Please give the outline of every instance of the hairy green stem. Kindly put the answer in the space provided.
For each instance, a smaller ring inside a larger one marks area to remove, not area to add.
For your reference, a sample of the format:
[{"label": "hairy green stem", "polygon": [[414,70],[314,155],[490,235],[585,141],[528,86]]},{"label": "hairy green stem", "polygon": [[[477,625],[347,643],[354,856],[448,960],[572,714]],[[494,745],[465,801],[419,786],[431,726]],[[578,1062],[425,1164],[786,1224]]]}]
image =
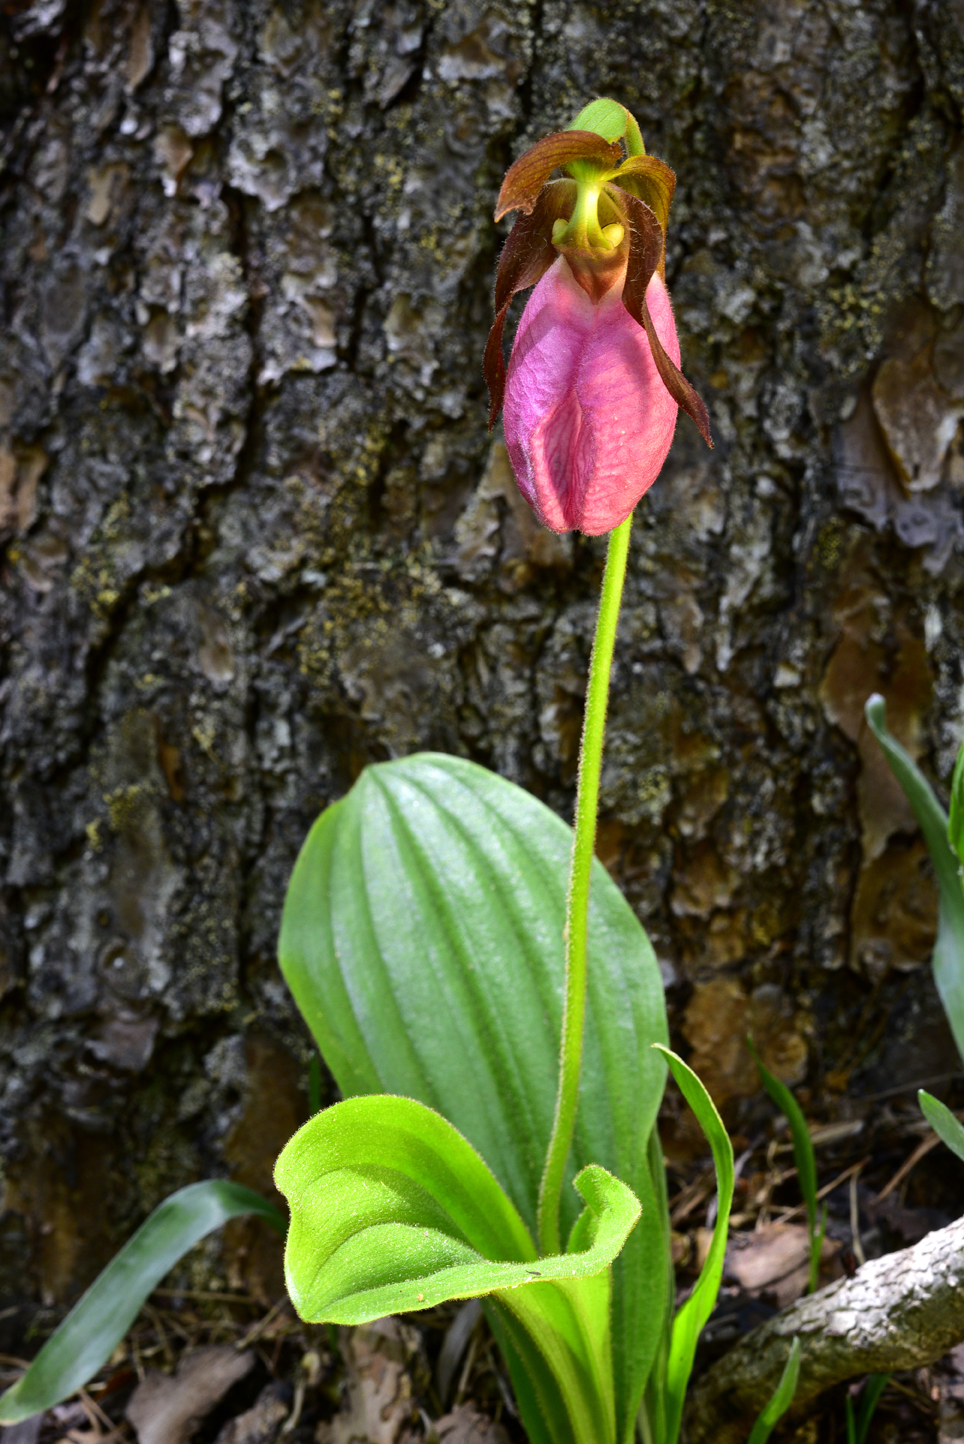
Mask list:
[{"label": "hairy green stem", "polygon": [[565,994],[555,1116],[540,1187],[538,1222],[540,1248],[544,1257],[561,1252],[559,1214],[564,1174],[574,1132],[582,1056],[586,997],[588,913],[591,867],[594,854],[600,775],[612,660],[625,574],[632,519],[631,515],[611,533],[590,664],[579,763],[570,881],[567,904]]}]

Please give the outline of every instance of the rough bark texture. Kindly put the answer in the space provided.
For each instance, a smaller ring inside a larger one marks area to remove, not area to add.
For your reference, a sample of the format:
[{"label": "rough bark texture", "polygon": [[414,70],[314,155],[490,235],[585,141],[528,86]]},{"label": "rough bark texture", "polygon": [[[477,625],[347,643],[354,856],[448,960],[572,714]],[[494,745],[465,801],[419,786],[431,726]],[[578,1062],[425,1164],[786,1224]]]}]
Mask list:
[{"label": "rough bark texture", "polygon": [[817,1294],[803,1298],[769,1322],[751,1332],[696,1384],[687,1408],[685,1444],[743,1444],[755,1419],[777,1387],[794,1336],[801,1338],[801,1370],[791,1417],[805,1410],[807,1403],[830,1386],[866,1373],[887,1374],[934,1362],[964,1337],[964,1220],[932,1233],[915,1246],[866,1263],[852,1280],[842,1280]]},{"label": "rough bark texture", "polygon": [[[954,1065],[927,973],[935,901],[920,842],[862,727],[861,703],[875,687],[889,696],[894,727],[936,776],[947,777],[962,725],[964,308],[964,11],[959,0],[448,0],[89,0],[11,0],[0,17],[3,326],[0,338],[0,522],[4,531],[0,1123],[4,1173],[0,1276],[9,1299],[68,1299],[167,1190],[216,1170],[264,1187],[274,1152],[301,1117],[306,1039],[275,968],[274,946],[285,881],[307,826],[369,760],[433,747],[477,758],[568,812],[601,544],[542,533],[518,498],[499,434],[487,435],[481,364],[499,234],[490,217],[501,174],[514,156],[600,91],[624,100],[679,179],[667,261],[686,370],[709,404],[718,448],[710,454],[684,419],[666,470],[638,514],[615,674],[600,846],[665,961],[678,1030],[719,1100],[737,1100],[755,1087],[741,1035],[751,1024],[769,1063],[792,1083],[847,1064],[857,1018],[872,1032],[895,1008],[901,1025],[863,1061],[865,1087]],[[241,1229],[228,1250],[234,1273],[257,1286],[271,1263]]]}]

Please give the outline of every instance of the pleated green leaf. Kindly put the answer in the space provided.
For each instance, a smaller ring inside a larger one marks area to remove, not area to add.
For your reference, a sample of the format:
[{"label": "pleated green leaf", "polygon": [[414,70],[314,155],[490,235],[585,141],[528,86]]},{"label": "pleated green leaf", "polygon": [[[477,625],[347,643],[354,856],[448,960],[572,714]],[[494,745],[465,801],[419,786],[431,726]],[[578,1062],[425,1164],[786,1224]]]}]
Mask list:
[{"label": "pleated green leaf", "polygon": [[948,839],[949,820],[927,780],[904,748],[892,736],[886,728],[886,705],[882,696],[875,694],[868,699],[865,709],[867,720],[914,812],[927,844],[939,884],[938,932],[932,960],[934,979],[960,1055],[964,1060],[964,890],[960,875],[960,862]]},{"label": "pleated green leaf", "polygon": [[[533,1382],[541,1417],[553,1420],[552,1440],[559,1444],[616,1444],[616,1416],[612,1366],[611,1305],[611,1274],[608,1268],[591,1277],[534,1284],[524,1290],[500,1291],[493,1300],[504,1316],[515,1317],[524,1332],[513,1334],[518,1348],[523,1337],[535,1343],[539,1358],[528,1360],[527,1373]],[[595,1166],[591,1165],[578,1178],[584,1182]],[[564,1414],[564,1426],[556,1422]],[[599,1169],[606,1180],[612,1177]]]},{"label": "pleated green leaf", "polygon": [[701,1081],[683,1060],[665,1048],[661,1048],[684,1097],[694,1113],[710,1145],[717,1178],[717,1213],[709,1250],[695,1288],[676,1314],[673,1324],[666,1370],[666,1429],[665,1444],[676,1444],[679,1434],[686,1391],[693,1365],[698,1338],[715,1305],[721,1281],[734,1185],[734,1164],[732,1146],[716,1107]]},{"label": "pleated green leaf", "polygon": [[306,1321],[359,1324],[392,1312],[425,1309],[447,1300],[511,1291],[540,1280],[588,1279],[606,1270],[639,1218],[639,1204],[629,1188],[594,1164],[583,1170],[575,1183],[586,1205],[578,1223],[577,1249],[541,1260],[520,1216],[476,1151],[442,1116],[414,1100],[376,1095],[351,1099],[323,1111],[304,1125],[285,1147],[276,1164],[275,1181],[292,1211],[285,1256],[286,1280],[293,1303]]},{"label": "pleated green leaf", "polygon": [[217,1180],[189,1185],[170,1196],[154,1211],[106,1267],[38,1353],[23,1377],[0,1397],[0,1424],[9,1425],[49,1408],[72,1395],[98,1372],[122,1339],[148,1297],[164,1277],[197,1242],[230,1219],[249,1214],[258,1215],[284,1237],[287,1223],[279,1211],[259,1194],[234,1183]]},{"label": "pleated green leaf", "polygon": [[[417,1099],[448,1118],[485,1160],[532,1233],[535,1229],[538,1188],[554,1110],[564,977],[563,935],[571,830],[534,797],[473,763],[433,753],[367,768],[346,798],[324,812],[310,833],[290,881],[278,952],[286,979],[344,1095],[386,1093]],[[590,906],[588,1012],[578,1122],[569,1175],[595,1162],[628,1184],[641,1202],[643,1218],[613,1268],[613,1328],[618,1438],[629,1437],[668,1306],[667,1243],[646,1155],[665,1078],[665,1064],[649,1044],[667,1039],[663,989],[655,957],[638,921],[603,868],[595,865]],[[563,1228],[574,1222],[576,1196],[565,1190]]]},{"label": "pleated green leaf", "polygon": [[941,1102],[921,1088],[918,1092],[919,1105],[928,1122],[944,1143],[960,1159],[964,1162],[964,1127],[952,1112]]}]

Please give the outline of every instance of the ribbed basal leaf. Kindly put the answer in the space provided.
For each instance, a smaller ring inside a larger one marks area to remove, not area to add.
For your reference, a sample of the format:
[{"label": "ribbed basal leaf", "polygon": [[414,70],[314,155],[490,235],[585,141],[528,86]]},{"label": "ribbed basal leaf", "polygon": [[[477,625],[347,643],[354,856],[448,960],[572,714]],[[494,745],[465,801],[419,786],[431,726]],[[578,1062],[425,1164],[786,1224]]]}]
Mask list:
[{"label": "ribbed basal leaf", "polygon": [[[318,819],[297,862],[286,901],[279,951],[285,977],[344,1095],[384,1092],[418,1099],[448,1118],[485,1160],[533,1232],[539,1183],[553,1115],[564,978],[563,933],[571,831],[528,793],[470,762],[430,753],[367,768],[349,795]],[[595,865],[590,904],[587,1030],[572,1171],[594,1161],[627,1183],[642,1203],[643,1219],[614,1265],[613,1332],[620,1439],[631,1426],[668,1305],[667,1245],[646,1154],[664,1082],[665,1065],[649,1044],[667,1038],[663,990],[655,957],[640,925],[603,867]],[[576,1195],[564,1190],[563,1228],[574,1221]]]},{"label": "ribbed basal leaf", "polygon": [[630,1189],[595,1164],[584,1169],[575,1183],[587,1206],[580,1219],[577,1250],[540,1260],[521,1218],[479,1155],[446,1119],[413,1099],[372,1095],[346,1101],[317,1114],[289,1141],[278,1160],[274,1176],[292,1211],[284,1262],[289,1292],[301,1316],[311,1322],[362,1323],[389,1313],[431,1307],[446,1300],[496,1294],[529,1323],[541,1312],[538,1303],[515,1304],[513,1291],[538,1281],[590,1279],[607,1270],[639,1217],[639,1205]]},{"label": "ribbed basal leaf", "polygon": [[911,757],[886,729],[886,701],[877,693],[868,698],[865,708],[866,718],[914,812],[925,838],[939,883],[938,931],[932,962],[935,982],[960,1054],[964,1060],[964,891],[960,876],[960,863],[948,839],[948,819],[927,780]]},{"label": "ribbed basal leaf", "polygon": [[227,1181],[213,1180],[185,1187],[164,1200],[109,1263],[42,1348],[22,1378],[0,1397],[0,1424],[13,1424],[60,1402],[87,1383],[105,1363],[159,1282],[197,1242],[232,1218],[252,1214],[260,1216],[284,1237],[286,1225],[283,1216],[273,1205],[252,1190]]},{"label": "ribbed basal leaf", "polygon": [[[616,1444],[616,1416],[612,1369],[611,1306],[611,1274],[607,1268],[594,1276],[533,1285],[526,1289],[495,1294],[494,1302],[506,1322],[517,1350],[535,1343],[539,1358],[526,1358],[526,1371],[534,1389],[540,1417],[552,1423],[550,1436],[556,1444],[572,1439],[577,1444]],[[512,1331],[510,1320],[522,1327]]]}]

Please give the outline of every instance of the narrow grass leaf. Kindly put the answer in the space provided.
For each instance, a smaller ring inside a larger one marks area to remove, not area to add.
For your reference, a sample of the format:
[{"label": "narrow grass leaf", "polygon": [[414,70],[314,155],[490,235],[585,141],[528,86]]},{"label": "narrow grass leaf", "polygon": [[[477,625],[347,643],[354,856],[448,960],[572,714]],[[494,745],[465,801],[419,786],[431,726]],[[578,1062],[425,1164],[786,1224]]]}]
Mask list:
[{"label": "narrow grass leaf", "polygon": [[932,961],[935,982],[960,1055],[964,1060],[964,894],[960,874],[960,860],[948,838],[949,822],[930,785],[908,753],[890,734],[886,726],[886,703],[878,693],[869,698],[865,708],[867,720],[912,808],[925,838],[938,880],[940,897],[937,936]]},{"label": "narrow grass leaf", "polygon": [[163,1278],[197,1242],[232,1218],[251,1214],[259,1216],[284,1238],[287,1224],[280,1211],[254,1191],[228,1181],[214,1180],[187,1186],[166,1199],[123,1246],[47,1341],[20,1380],[0,1397],[0,1423],[8,1426],[67,1399],[92,1378],[112,1354],[145,1302]]},{"label": "narrow grass leaf", "polygon": [[798,1337],[794,1337],[786,1363],[776,1390],[755,1423],[746,1444],[765,1444],[775,1426],[791,1405],[797,1386],[800,1369],[801,1345]]},{"label": "narrow grass leaf", "polygon": [[676,1314],[673,1324],[666,1370],[666,1444],[677,1444],[684,1402],[699,1335],[715,1305],[721,1281],[734,1184],[734,1164],[732,1146],[715,1105],[699,1078],[682,1059],[668,1049],[656,1045],[664,1055],[675,1079],[710,1144],[717,1180],[717,1215],[708,1254],[693,1292]]},{"label": "narrow grass leaf", "polygon": [[962,744],[957,756],[951,782],[949,814],[948,839],[960,863],[964,864],[964,744]]},{"label": "narrow grass leaf", "polygon": [[865,1444],[870,1424],[882,1394],[890,1380],[891,1374],[873,1374],[868,1376],[863,1390],[854,1433],[854,1444]]},{"label": "narrow grass leaf", "polygon": [[809,1129],[804,1114],[789,1088],[773,1075],[765,1066],[755,1048],[752,1039],[748,1037],[747,1044],[756,1064],[763,1086],[776,1106],[786,1118],[790,1128],[795,1162],[799,1181],[807,1212],[810,1238],[809,1292],[815,1291],[818,1275],[823,1233],[819,1223],[818,1184],[815,1154]]}]

